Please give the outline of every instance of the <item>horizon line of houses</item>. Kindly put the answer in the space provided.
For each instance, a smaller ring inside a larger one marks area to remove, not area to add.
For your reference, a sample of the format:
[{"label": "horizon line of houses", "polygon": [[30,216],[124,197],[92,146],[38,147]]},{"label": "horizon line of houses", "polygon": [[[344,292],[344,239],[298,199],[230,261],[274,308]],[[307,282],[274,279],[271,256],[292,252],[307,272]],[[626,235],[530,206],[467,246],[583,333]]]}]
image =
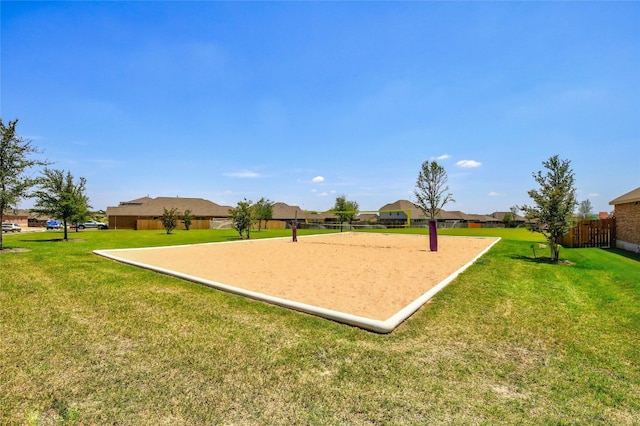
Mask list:
[{"label": "horizon line of houses", "polygon": [[[118,206],[107,207],[106,215],[112,228],[129,229],[162,229],[161,220],[164,209],[176,208],[180,215],[189,209],[193,218],[192,229],[205,229],[219,227],[230,219],[229,210],[233,208],[200,198],[178,197],[159,197],[153,198],[146,196],[134,200],[120,202]],[[359,213],[353,218],[352,225],[380,225],[388,227],[416,226],[427,226],[428,218],[421,209],[409,200],[397,200],[396,202],[386,204],[376,211]],[[441,210],[436,219],[439,227],[497,227],[506,225],[505,215],[512,216],[509,222],[510,226],[522,226],[528,221],[525,217],[509,212],[495,212],[488,214],[471,214],[460,211]],[[305,224],[309,226],[339,226],[339,217],[330,210],[323,212],[303,210],[298,205],[289,205],[283,202],[274,202],[273,207],[273,214],[268,227],[284,228],[290,226],[295,219],[299,224]],[[610,213],[600,212],[599,218],[609,217]]]},{"label": "horizon line of houses", "polygon": [[[107,207],[106,212],[98,211],[106,216],[112,229],[163,229],[162,220],[164,209],[176,208],[182,216],[185,210],[190,210],[193,217],[192,229],[207,229],[219,227],[229,227],[231,206],[223,206],[202,198],[163,197],[151,198],[147,196],[133,200],[120,202],[118,206]],[[617,224],[616,247],[631,251],[640,252],[640,186],[608,203],[613,206]],[[427,225],[428,219],[422,210],[409,200],[398,200],[380,207],[377,213],[365,212],[358,214],[352,222],[356,225],[377,225],[385,227],[419,227]],[[322,212],[304,211],[298,206],[292,206],[282,202],[274,202],[272,219],[265,225],[270,228],[288,228],[294,220],[310,227],[334,227],[340,225],[338,216],[330,211]],[[462,228],[499,227],[507,226],[504,216],[512,212],[495,212],[488,214],[470,214],[459,211],[441,210],[436,219],[439,227],[458,227]],[[31,227],[44,227],[47,220],[56,218],[38,216],[27,209],[8,209],[3,216],[3,221],[14,222]],[[527,219],[517,214],[508,221],[510,226],[523,226]],[[600,212],[598,218],[603,219],[611,217],[610,213]]]},{"label": "horizon line of houses", "polygon": [[[193,221],[191,229],[207,229],[221,226],[220,224],[230,219],[229,210],[234,207],[222,205],[202,198],[182,197],[153,197],[147,196],[132,200],[120,202],[118,206],[108,206],[106,211],[98,210],[99,215],[106,216],[109,224],[114,229],[131,229],[135,230],[154,229],[163,229],[161,221],[164,209],[177,208],[180,218],[186,210],[190,210]],[[412,227],[427,226],[428,218],[421,209],[409,200],[398,200],[380,207],[377,214],[373,212],[358,213],[351,222],[355,225],[380,225],[390,227]],[[506,214],[510,216],[511,226],[523,226],[528,219],[517,214],[496,211],[489,214],[470,214],[458,210],[452,211],[442,209],[436,217],[438,227],[504,227]],[[337,215],[331,211],[320,212],[304,210],[295,205],[289,205],[283,202],[274,202],[272,218],[269,222],[270,227],[283,228],[289,226],[295,219],[300,224],[306,224],[312,226],[336,226],[340,223]],[[26,209],[13,209],[5,213],[5,221],[17,222],[28,227],[44,227],[47,220],[57,218],[43,217]],[[610,213],[600,212],[597,217],[602,218],[610,217]]]},{"label": "horizon line of houses", "polygon": [[[164,209],[176,208],[181,216],[185,210],[190,210],[193,219],[192,229],[217,227],[212,223],[228,221],[230,217],[229,210],[233,208],[200,198],[166,197],[143,197],[134,200],[120,202],[118,206],[107,207],[106,213],[111,227],[119,229],[162,229],[161,220]],[[415,204],[407,200],[400,200],[382,206],[377,214],[368,212],[357,214],[352,222],[357,225],[414,226],[427,225],[428,219]],[[333,226],[339,223],[338,216],[330,211],[322,212],[306,211],[295,205],[289,205],[283,202],[274,202],[273,207],[273,214],[268,227],[288,227],[295,219],[300,224]],[[506,212],[495,212],[487,215],[469,214],[459,211],[450,211],[442,210],[436,219],[439,223],[451,226],[466,224],[488,225],[496,226],[503,223]],[[513,221],[523,225],[527,219],[517,214]]]}]

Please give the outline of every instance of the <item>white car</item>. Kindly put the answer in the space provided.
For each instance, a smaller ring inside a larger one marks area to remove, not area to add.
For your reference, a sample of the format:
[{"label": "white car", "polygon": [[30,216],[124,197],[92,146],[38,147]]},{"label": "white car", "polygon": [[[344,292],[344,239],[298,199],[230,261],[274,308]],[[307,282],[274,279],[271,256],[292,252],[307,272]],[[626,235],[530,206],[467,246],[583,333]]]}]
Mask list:
[{"label": "white car", "polygon": [[15,223],[2,222],[2,232],[21,232],[21,228],[19,224]]},{"label": "white car", "polygon": [[103,229],[108,229],[108,225],[109,224],[95,221],[89,221],[77,225],[78,229],[92,228]]}]

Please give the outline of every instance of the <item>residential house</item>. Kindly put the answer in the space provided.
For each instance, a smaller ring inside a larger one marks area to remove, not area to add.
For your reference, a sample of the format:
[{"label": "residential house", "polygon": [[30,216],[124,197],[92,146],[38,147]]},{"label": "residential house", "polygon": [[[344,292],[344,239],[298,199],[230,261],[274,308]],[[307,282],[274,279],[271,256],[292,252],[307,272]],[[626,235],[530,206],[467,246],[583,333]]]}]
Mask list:
[{"label": "residential house", "polygon": [[339,224],[339,218],[332,211],[323,212],[305,211],[305,223],[303,226],[304,228],[313,229],[324,229],[328,226],[331,228],[336,228]]},{"label": "residential house", "polygon": [[[479,218],[478,215],[472,215],[459,211],[452,211],[440,210],[436,218],[438,228],[467,228],[471,224],[479,222]],[[481,225],[471,225],[471,227],[481,227]]]},{"label": "residential house", "polygon": [[428,220],[423,211],[410,201],[406,200],[398,200],[398,201],[384,205],[379,210],[379,217],[378,222],[382,225],[392,228],[392,227],[419,226],[427,226]]},{"label": "residential house", "polygon": [[[499,223],[495,226],[503,226],[520,227],[524,226],[527,221],[526,218],[517,214],[514,214],[510,212],[494,212],[487,215]],[[504,219],[508,213],[509,224],[506,223]]]},{"label": "residential house", "polygon": [[[393,203],[387,204],[380,208],[379,223],[388,227],[403,227],[408,225],[412,227],[427,227],[429,219],[420,208],[416,206],[413,202],[406,200],[399,200]],[[470,223],[478,223],[482,224],[494,220],[484,215],[471,215],[458,211],[447,211],[441,209],[435,219],[439,228],[464,228],[468,227]]]},{"label": "residential house", "polygon": [[8,222],[17,223],[23,228],[31,227],[42,228],[46,228],[46,222],[52,218],[35,213],[27,209],[5,209],[3,216],[3,222]]},{"label": "residential house", "polygon": [[272,220],[268,221],[265,227],[271,229],[283,229],[290,228],[293,221],[296,220],[300,224],[305,222],[305,212],[298,206],[292,206],[282,202],[275,202],[272,207]]},{"label": "residential house", "polygon": [[377,224],[379,219],[379,215],[375,213],[361,213],[356,216],[355,220],[358,224],[365,225],[375,225]]},{"label": "residential house", "polygon": [[640,187],[620,196],[609,202],[609,204],[614,206],[616,222],[616,247],[622,249],[638,253],[640,250]]},{"label": "residential house", "polygon": [[[200,198],[162,197],[153,198],[143,197],[135,200],[120,202],[118,206],[108,207],[106,213],[111,229],[132,229],[136,230],[163,229],[162,218],[165,209],[169,210],[173,208],[177,209],[181,219],[185,211],[189,210],[193,218],[191,229],[208,229],[214,227],[215,220],[228,222],[230,206],[222,206],[208,200]],[[179,220],[178,229],[183,229],[184,225]]]},{"label": "residential house", "polygon": [[28,210],[16,209],[5,209],[3,212],[3,216],[2,221],[6,223],[6,222],[17,223],[24,228],[29,226],[29,219],[32,214]]}]

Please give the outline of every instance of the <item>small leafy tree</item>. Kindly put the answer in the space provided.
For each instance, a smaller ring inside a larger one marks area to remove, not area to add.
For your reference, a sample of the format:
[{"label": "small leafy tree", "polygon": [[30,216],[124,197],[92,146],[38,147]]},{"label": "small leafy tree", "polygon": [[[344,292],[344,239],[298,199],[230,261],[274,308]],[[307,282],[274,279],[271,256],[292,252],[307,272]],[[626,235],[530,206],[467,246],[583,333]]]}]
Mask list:
[{"label": "small leafy tree", "polygon": [[414,194],[417,200],[415,204],[429,219],[430,247],[432,251],[437,251],[437,235],[436,218],[442,208],[449,202],[455,202],[447,184],[447,174],[445,169],[435,161],[427,161],[422,162],[420,173],[417,178]]},{"label": "small leafy tree", "polygon": [[[31,141],[24,139],[16,134],[16,127],[19,120],[9,121],[6,125],[0,117],[0,131],[1,135],[0,146],[0,222],[2,222],[5,209],[16,206],[21,199],[30,196],[29,190],[38,183],[38,178],[34,178],[27,174],[28,169],[37,166],[46,166],[50,164],[49,162],[30,158],[31,154],[38,154],[39,152],[36,148],[31,145]],[[0,231],[0,250],[3,249],[2,233]]]},{"label": "small leafy tree", "polygon": [[172,230],[176,228],[177,224],[178,216],[178,209],[174,207],[169,210],[163,207],[163,211],[162,222],[167,234],[171,234]]},{"label": "small leafy tree", "polygon": [[89,200],[85,193],[86,181],[82,176],[76,184],[70,171],[64,172],[64,170],[52,169],[45,168],[43,175],[38,185],[38,190],[33,194],[37,198],[32,211],[41,214],[49,215],[55,218],[63,221],[64,231],[64,240],[68,242],[68,237],[67,224],[71,222],[77,223],[86,219],[89,215]]},{"label": "small leafy tree", "polygon": [[340,231],[342,232],[343,227],[343,223],[347,222],[347,223],[351,224],[354,217],[358,214],[359,208],[359,204],[355,201],[351,201],[347,200],[345,195],[341,195],[336,198],[335,204],[332,211],[338,218],[340,222]]},{"label": "small leafy tree", "polygon": [[517,216],[518,208],[517,206],[513,206],[510,208],[510,212],[512,219],[512,227],[516,227],[517,226],[517,222],[518,214]]},{"label": "small leafy tree", "polygon": [[578,209],[578,215],[582,220],[591,219],[593,215],[593,209],[590,200],[586,199],[587,200],[581,201],[579,206]]},{"label": "small leafy tree", "polygon": [[79,232],[79,226],[76,226],[79,224],[89,219],[91,215],[91,214],[88,209],[91,206],[87,206],[87,209],[85,209],[81,211],[79,211],[74,215],[70,218],[69,222],[76,225],[75,228],[75,233]]},{"label": "small leafy tree", "polygon": [[190,227],[192,223],[193,219],[192,211],[190,209],[186,209],[183,214],[182,221],[186,229],[186,230],[190,230]]},{"label": "small leafy tree", "polygon": [[560,160],[557,154],[541,164],[548,170],[544,175],[541,170],[532,174],[536,182],[540,185],[539,189],[529,190],[528,194],[536,205],[532,206],[525,205],[520,207],[529,221],[528,227],[533,232],[541,233],[547,240],[551,254],[550,261],[558,262],[560,248],[559,239],[568,233],[569,229],[574,225],[573,213],[577,205],[574,184],[574,174],[570,166],[570,160]]},{"label": "small leafy tree", "polygon": [[246,231],[247,239],[250,239],[250,230],[251,224],[253,220],[253,213],[252,202],[246,199],[238,202],[236,207],[229,210],[233,226],[239,234],[242,239],[244,234]]},{"label": "small leafy tree", "polygon": [[508,212],[504,214],[502,221],[505,227],[506,228],[512,227],[511,226],[511,224],[513,221],[512,213]]},{"label": "small leafy tree", "polygon": [[255,218],[258,222],[258,231],[262,230],[261,229],[261,223],[263,219],[265,222],[265,229],[267,229],[267,221],[273,219],[273,208],[274,202],[271,201],[262,197],[253,205]]}]

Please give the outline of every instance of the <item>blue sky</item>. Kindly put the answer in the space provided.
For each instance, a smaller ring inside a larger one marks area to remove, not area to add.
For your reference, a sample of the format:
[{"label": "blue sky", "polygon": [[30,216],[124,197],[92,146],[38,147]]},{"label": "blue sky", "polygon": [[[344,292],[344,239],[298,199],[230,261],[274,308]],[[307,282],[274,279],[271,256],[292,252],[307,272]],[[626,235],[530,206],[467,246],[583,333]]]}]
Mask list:
[{"label": "blue sky", "polygon": [[374,210],[399,199],[411,199],[421,162],[434,159],[445,167],[455,201],[444,209],[486,214],[530,202],[527,191],[538,187],[532,176],[552,154],[572,161],[579,201],[590,199],[595,211],[610,211],[609,201],[640,186],[640,2],[21,2],[1,1],[1,117],[6,121],[18,118],[20,135],[31,140],[56,167],[87,179],[87,193],[95,210],[143,196],[203,197],[226,206],[263,197],[313,210],[330,210],[339,194],[358,202],[362,210]]}]

